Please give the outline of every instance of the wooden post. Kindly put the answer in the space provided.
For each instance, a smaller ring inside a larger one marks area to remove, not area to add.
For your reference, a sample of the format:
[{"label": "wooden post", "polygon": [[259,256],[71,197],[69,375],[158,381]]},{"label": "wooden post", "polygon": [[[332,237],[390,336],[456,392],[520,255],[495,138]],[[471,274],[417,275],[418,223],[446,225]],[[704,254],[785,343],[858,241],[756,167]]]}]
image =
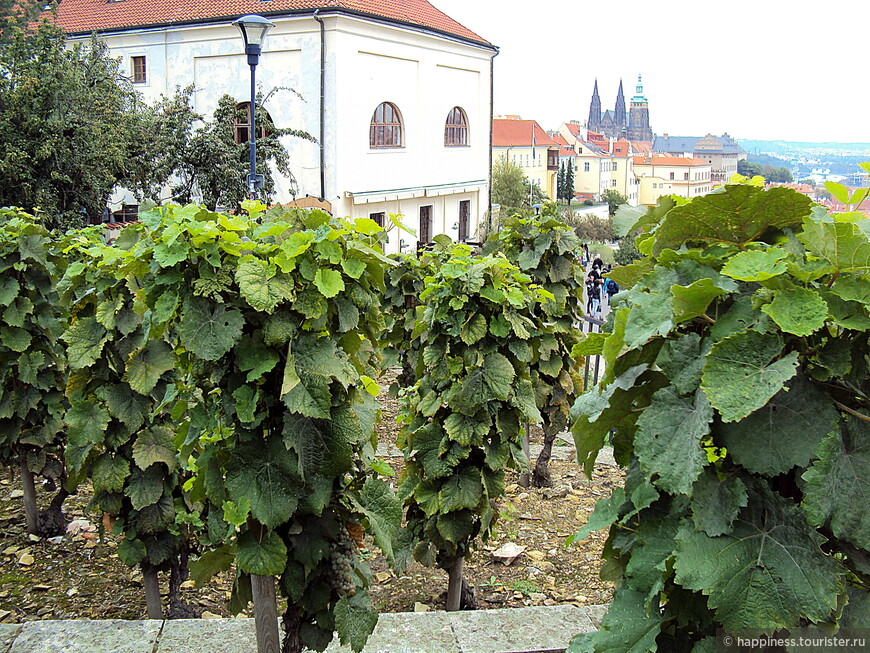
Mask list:
[{"label": "wooden post", "polygon": [[160,594],[158,573],[155,567],[147,563],[143,563],[141,566],[143,577],[143,584],[146,601],[148,619],[163,620],[163,612]]},{"label": "wooden post", "polygon": [[38,510],[35,485],[33,474],[28,467],[26,460],[22,459],[20,465],[20,469],[23,491],[23,501],[25,512],[26,529],[29,534],[40,535],[38,524]]},{"label": "wooden post", "polygon": [[464,558],[461,556],[454,560],[448,570],[448,589],[446,603],[446,611],[459,611],[461,604],[463,577]]},{"label": "wooden post", "polygon": [[275,580],[274,576],[265,576],[251,575],[251,583],[257,644],[257,653],[280,653],[277,614]]},{"label": "wooden post", "polygon": [[[525,423],[525,434],[523,438],[523,447],[527,460],[529,459],[530,443],[529,437],[530,433],[530,423]],[[530,487],[531,481],[528,466],[525,472],[519,476],[518,484],[522,487],[526,488]],[[529,465],[530,467],[530,460]]]}]

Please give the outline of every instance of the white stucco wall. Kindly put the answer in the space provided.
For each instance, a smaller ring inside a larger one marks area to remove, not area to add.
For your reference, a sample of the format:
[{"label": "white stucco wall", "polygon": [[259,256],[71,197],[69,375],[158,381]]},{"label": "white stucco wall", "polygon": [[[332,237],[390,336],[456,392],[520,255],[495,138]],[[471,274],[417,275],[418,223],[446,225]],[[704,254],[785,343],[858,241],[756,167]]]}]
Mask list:
[{"label": "white stucco wall", "polygon": [[[490,64],[494,50],[408,28],[339,15],[323,16],[325,30],[324,199],[330,202],[336,215],[356,218],[379,212],[403,212],[407,223],[417,228],[419,206],[432,205],[433,234],[446,233],[454,238],[460,200],[471,200],[470,237],[474,238],[479,220],[488,207],[490,96]],[[175,88],[195,84],[194,110],[208,117],[226,92],[242,103],[250,98],[250,73],[239,32],[230,24],[126,32],[103,36],[112,53],[120,57],[126,70],[130,72],[132,56],[146,56],[148,81],[134,86],[151,102],[174,93]],[[257,87],[267,93],[282,86],[295,90],[275,90],[265,105],[277,125],[305,131],[318,138],[320,131],[320,24],[310,16],[272,19],[275,25],[265,42],[257,73]],[[297,197],[321,195],[319,145],[287,136],[292,172],[298,184]],[[369,148],[369,125],[375,108],[386,100],[399,108],[404,122],[404,146],[400,148]],[[444,127],[449,111],[457,105],[465,111],[469,124],[469,146],[444,147]],[[276,202],[292,200],[292,187],[288,179],[279,179]],[[400,235],[393,233],[387,251],[398,251]]]}]

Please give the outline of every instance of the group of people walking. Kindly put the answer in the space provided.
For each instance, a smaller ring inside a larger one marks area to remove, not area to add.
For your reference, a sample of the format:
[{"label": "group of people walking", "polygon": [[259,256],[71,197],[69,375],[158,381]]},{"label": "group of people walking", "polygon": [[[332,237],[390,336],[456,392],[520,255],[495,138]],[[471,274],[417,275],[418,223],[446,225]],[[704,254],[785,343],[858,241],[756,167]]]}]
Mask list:
[{"label": "group of people walking", "polygon": [[[601,258],[595,258],[591,263],[585,279],[586,293],[586,312],[589,317],[601,318],[602,308],[605,302],[609,307],[611,297],[619,292],[619,287],[613,279],[609,279],[606,275],[611,271],[611,265],[605,265]],[[589,263],[588,246],[584,243],[583,248],[582,262],[585,268]]]}]

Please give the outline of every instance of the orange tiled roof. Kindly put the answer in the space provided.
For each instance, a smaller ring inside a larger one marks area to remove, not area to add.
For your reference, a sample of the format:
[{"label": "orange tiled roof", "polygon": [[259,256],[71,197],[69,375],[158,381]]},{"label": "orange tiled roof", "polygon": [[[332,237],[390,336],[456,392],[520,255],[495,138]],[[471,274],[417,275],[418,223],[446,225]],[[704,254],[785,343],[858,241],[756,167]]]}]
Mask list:
[{"label": "orange tiled roof", "polygon": [[57,23],[69,33],[75,34],[96,31],[118,31],[149,26],[163,26],[194,23],[224,22],[248,14],[258,14],[269,18],[313,13],[318,8],[325,14],[336,12],[373,17],[426,28],[486,45],[492,45],[484,39],[434,7],[426,0],[272,0],[267,3],[255,0],[125,0],[110,2],[103,0],[63,0],[57,6]]},{"label": "orange tiled roof", "polygon": [[644,156],[634,156],[634,165],[652,165],[675,166],[710,166],[709,162],[696,158],[657,156],[650,157]]},{"label": "orange tiled roof", "polygon": [[533,130],[535,135],[535,142],[536,146],[554,147],[559,146],[540,126],[535,120],[493,119],[493,139],[492,146],[497,147],[524,146],[531,147]]}]

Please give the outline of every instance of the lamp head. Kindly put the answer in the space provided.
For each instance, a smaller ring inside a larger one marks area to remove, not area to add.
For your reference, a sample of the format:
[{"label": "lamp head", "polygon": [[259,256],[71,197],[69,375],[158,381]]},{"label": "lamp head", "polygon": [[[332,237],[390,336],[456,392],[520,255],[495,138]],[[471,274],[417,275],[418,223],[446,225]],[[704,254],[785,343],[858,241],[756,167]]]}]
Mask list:
[{"label": "lamp head", "polygon": [[258,15],[247,15],[241,17],[232,23],[241,31],[245,44],[245,52],[249,55],[259,55],[261,52],[262,44],[268,32],[274,25],[270,20]]}]

